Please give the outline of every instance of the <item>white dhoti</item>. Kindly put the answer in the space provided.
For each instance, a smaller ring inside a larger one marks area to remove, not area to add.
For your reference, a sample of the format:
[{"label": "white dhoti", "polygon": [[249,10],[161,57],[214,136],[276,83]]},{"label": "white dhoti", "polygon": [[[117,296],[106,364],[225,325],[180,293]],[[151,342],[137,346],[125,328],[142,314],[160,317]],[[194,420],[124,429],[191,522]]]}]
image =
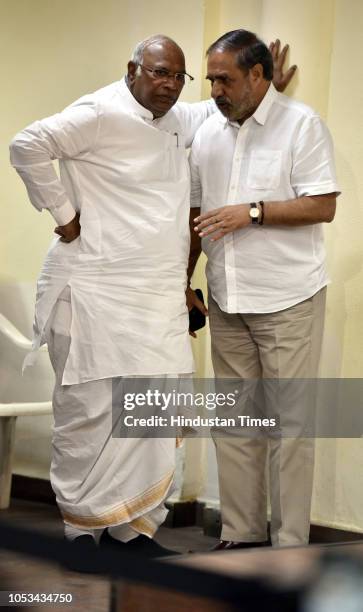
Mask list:
[{"label": "white dhoti", "polygon": [[[54,425],[52,442],[53,448],[50,477],[52,486],[65,523],[81,530],[101,529],[114,526],[123,526],[151,537],[165,519],[167,511],[163,503],[171,492],[175,466],[176,438],[112,438],[112,378],[108,378],[70,385],[61,385],[64,367],[69,352],[72,311],[69,292],[63,292],[55,305],[46,333],[50,358],[56,377],[53,399]],[[130,538],[126,534],[125,541]]]}]

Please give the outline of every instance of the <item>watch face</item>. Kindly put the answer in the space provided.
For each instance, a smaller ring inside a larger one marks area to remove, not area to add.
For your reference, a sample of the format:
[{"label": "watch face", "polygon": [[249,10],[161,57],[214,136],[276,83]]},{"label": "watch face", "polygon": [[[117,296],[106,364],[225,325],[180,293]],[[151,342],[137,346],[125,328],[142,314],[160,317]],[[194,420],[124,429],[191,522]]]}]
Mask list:
[{"label": "watch face", "polygon": [[259,209],[256,207],[252,208],[251,209],[249,212],[250,217],[254,219],[257,219],[259,217],[260,213]]}]

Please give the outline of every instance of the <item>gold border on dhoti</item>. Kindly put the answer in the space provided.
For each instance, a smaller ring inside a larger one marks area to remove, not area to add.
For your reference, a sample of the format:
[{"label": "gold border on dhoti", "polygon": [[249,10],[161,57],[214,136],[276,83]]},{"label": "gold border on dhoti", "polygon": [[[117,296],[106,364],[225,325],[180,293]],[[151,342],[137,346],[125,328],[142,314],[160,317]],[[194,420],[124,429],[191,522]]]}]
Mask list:
[{"label": "gold border on dhoti", "polygon": [[98,516],[77,516],[62,510],[61,511],[64,521],[75,527],[79,527],[100,528],[127,522],[127,523],[142,520],[142,528],[139,522],[140,528],[144,533],[144,527],[148,528],[146,533],[153,534],[155,530],[150,523],[138,516],[133,519],[134,515],[148,512],[151,508],[156,506],[164,499],[169,488],[174,474],[174,470],[149,489],[137,496]]},{"label": "gold border on dhoti", "polygon": [[157,525],[156,525],[146,518],[144,517],[140,517],[136,519],[135,519],[129,523],[131,527],[135,529],[137,532],[142,533],[148,535],[152,537],[157,529]]}]

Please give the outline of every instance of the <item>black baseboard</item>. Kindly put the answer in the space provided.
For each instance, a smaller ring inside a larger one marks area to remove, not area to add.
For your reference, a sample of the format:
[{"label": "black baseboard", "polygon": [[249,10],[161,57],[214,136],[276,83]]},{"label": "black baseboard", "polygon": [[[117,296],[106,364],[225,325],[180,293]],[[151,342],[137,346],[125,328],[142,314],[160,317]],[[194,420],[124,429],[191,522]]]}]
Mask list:
[{"label": "black baseboard", "polygon": [[[191,502],[182,502],[166,503],[169,513],[164,525],[171,528],[195,526],[196,525],[202,528],[205,535],[213,537],[219,538],[221,530],[221,524],[220,513],[217,508],[209,507],[204,503],[195,501]],[[56,505],[55,495],[48,480],[24,476],[14,474],[12,481],[11,497],[26,500]],[[310,543],[318,544],[343,542],[363,540],[363,533],[359,533],[315,525],[311,525],[310,536]]]},{"label": "black baseboard", "polygon": [[[311,524],[310,531],[310,538],[309,540],[311,544],[319,544],[345,542],[363,540],[363,533],[360,533],[337,529]],[[205,506],[203,514],[203,530],[206,535],[218,538],[220,537],[221,529],[221,519],[219,509]]]},{"label": "black baseboard", "polygon": [[47,504],[56,505],[56,498],[51,486],[50,481],[43,479],[14,474],[12,478],[11,496],[12,498],[21,499],[29,501],[34,501]]}]

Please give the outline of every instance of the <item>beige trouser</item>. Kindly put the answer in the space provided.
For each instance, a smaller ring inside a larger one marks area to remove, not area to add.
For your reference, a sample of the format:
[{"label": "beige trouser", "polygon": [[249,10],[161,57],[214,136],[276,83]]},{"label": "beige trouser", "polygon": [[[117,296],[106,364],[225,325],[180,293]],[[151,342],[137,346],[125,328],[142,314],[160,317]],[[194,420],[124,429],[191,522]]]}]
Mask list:
[{"label": "beige trouser", "polygon": [[[252,438],[233,436],[218,437],[214,435],[217,458],[222,520],[222,539],[249,542],[267,540],[266,461],[269,468],[271,514],[271,539],[273,545],[282,546],[307,543],[309,539],[310,515],[314,461],[314,438],[295,437],[269,438],[265,435]],[[312,297],[286,310],[264,314],[229,314],[222,311],[210,294],[209,299],[209,318],[212,342],[212,359],[216,378],[269,379],[301,379],[316,378],[320,355],[325,309],[326,287]],[[295,415],[304,411],[303,400],[302,407],[295,404],[290,408]],[[269,415],[269,391],[265,392],[265,414]],[[303,433],[304,415],[300,415]],[[276,401],[276,385],[272,402]]]}]

